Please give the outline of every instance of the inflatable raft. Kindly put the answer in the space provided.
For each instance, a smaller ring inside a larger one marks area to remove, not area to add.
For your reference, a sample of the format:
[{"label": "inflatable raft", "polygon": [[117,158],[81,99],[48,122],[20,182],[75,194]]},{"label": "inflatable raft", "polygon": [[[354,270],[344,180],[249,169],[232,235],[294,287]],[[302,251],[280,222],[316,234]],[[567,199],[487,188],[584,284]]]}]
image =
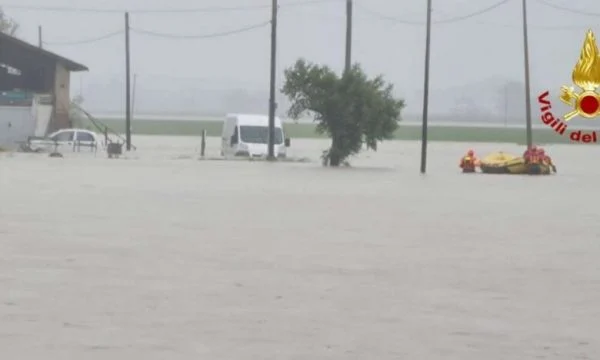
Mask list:
[{"label": "inflatable raft", "polygon": [[545,164],[527,165],[522,157],[517,156],[501,152],[497,152],[488,155],[480,161],[480,168],[483,173],[492,174],[524,174],[547,175],[551,174],[552,170],[550,166]]}]

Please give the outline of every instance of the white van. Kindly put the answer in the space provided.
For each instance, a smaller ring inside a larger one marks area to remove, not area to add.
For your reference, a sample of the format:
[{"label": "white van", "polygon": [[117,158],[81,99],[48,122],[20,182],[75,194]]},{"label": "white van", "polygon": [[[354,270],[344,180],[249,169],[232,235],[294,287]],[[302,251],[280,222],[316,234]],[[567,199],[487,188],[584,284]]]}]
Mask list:
[{"label": "white van", "polygon": [[[228,114],[223,125],[221,153],[222,156],[242,156],[259,157],[268,155],[268,139],[269,135],[268,126],[268,116],[260,115],[234,114]],[[287,149],[290,145],[290,140],[285,138],[281,118],[275,117],[275,155],[278,157],[286,157]]]}]

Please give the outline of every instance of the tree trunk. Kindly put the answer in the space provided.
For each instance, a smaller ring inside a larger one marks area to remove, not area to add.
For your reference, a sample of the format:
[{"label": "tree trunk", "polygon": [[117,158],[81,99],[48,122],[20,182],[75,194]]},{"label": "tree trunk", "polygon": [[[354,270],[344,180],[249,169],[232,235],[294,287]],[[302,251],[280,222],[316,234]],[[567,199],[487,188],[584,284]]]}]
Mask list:
[{"label": "tree trunk", "polygon": [[329,166],[334,167],[338,167],[341,165],[343,158],[342,160],[340,149],[339,150],[337,146],[338,146],[339,142],[334,138],[333,137],[331,147],[329,151],[328,158],[329,156]]},{"label": "tree trunk", "polygon": [[334,151],[335,152],[330,152],[329,163],[330,166],[333,167],[339,167],[341,164],[341,159],[339,155]]}]

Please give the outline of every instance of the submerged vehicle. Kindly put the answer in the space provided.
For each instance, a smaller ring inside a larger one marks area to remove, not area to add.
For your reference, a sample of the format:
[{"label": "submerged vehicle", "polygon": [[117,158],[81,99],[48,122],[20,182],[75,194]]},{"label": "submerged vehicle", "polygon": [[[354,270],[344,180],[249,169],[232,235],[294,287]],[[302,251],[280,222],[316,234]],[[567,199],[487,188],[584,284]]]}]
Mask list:
[{"label": "submerged vehicle", "polygon": [[78,152],[83,149],[87,149],[91,152],[96,152],[100,148],[106,148],[106,143],[99,134],[86,129],[70,128],[65,128],[57,131],[45,137],[29,137],[26,143],[22,144],[21,148],[25,151],[38,152]]},{"label": "submerged vehicle", "polygon": [[513,155],[502,152],[496,152],[488,155],[481,160],[479,165],[482,172],[489,174],[521,174],[544,175],[548,175],[555,172],[552,165],[548,164],[527,164],[523,157]]},{"label": "submerged vehicle", "polygon": [[[262,157],[267,156],[268,151],[269,129],[269,120],[268,116],[261,115],[239,114],[228,114],[223,125],[222,136],[221,155],[225,156]],[[285,137],[281,118],[275,117],[275,137],[274,141],[276,157],[285,158],[287,154],[287,149],[290,145],[290,139]]]}]

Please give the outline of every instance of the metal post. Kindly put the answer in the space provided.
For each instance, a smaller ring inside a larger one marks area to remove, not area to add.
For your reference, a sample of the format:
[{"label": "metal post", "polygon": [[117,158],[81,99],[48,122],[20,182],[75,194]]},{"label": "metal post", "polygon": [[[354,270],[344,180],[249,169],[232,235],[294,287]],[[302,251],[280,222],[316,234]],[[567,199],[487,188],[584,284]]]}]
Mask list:
[{"label": "metal post", "polygon": [[38,26],[38,44],[39,48],[43,48],[43,43],[42,30],[42,26]]},{"label": "metal post", "polygon": [[353,0],[346,0],[346,33],[345,56],[345,70],[347,73],[351,68],[352,58],[352,44],[353,10]]},{"label": "metal post", "polygon": [[527,9],[526,0],[522,0],[523,31],[524,55],[524,68],[525,82],[526,122],[526,126],[527,148],[531,149],[533,145],[532,130],[531,105],[530,73],[529,66],[529,59],[528,36],[527,13]]},{"label": "metal post", "polygon": [[432,0],[427,0],[427,14],[426,37],[425,62],[424,85],[424,89],[422,129],[422,137],[421,160],[421,168],[420,170],[422,174],[426,174],[427,154],[428,120],[429,85],[430,55],[431,29]]},{"label": "metal post", "polygon": [[276,78],[276,66],[277,44],[277,24],[278,4],[278,0],[272,0],[272,9],[271,32],[271,39],[270,84],[269,112],[268,131],[268,160],[276,160],[274,143],[275,137],[275,116],[276,104],[275,100]]},{"label": "metal post", "polygon": [[126,147],[127,151],[131,151],[131,85],[130,62],[130,33],[129,18],[129,14],[127,11],[125,14],[125,47],[126,69],[126,122],[125,126],[126,136]]}]

